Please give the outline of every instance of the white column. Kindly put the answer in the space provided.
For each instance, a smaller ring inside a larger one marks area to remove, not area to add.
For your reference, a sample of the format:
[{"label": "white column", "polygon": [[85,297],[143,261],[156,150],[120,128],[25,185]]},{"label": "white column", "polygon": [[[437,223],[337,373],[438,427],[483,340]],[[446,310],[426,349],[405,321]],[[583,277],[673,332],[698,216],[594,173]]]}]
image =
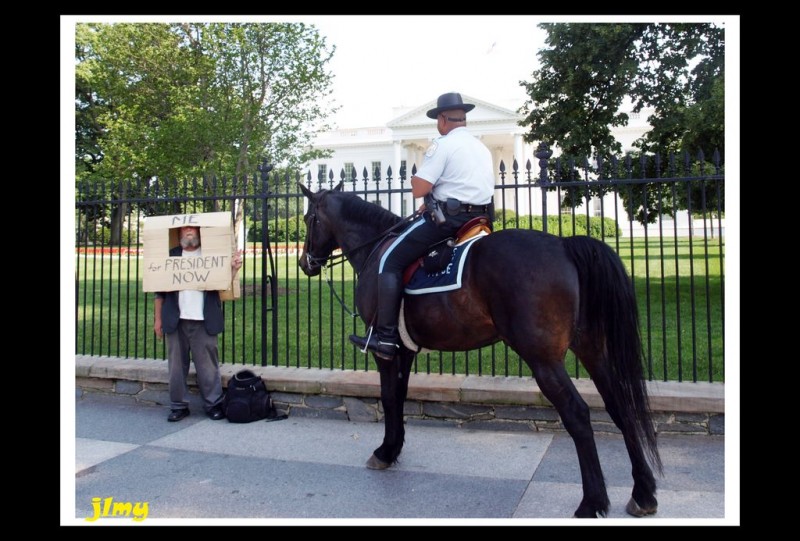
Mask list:
[{"label": "white column", "polygon": [[[392,166],[393,176],[392,188],[400,188],[400,172],[401,162],[402,140],[393,140],[393,162]],[[390,208],[397,214],[401,214],[402,207],[401,204],[402,198],[401,194],[390,194],[391,202]]]},{"label": "white column", "polygon": [[393,170],[393,176],[399,179],[400,174],[400,170],[402,158],[402,151],[403,145],[402,140],[394,140],[393,143],[393,162],[392,166]]},{"label": "white column", "polygon": [[[514,156],[517,161],[519,170],[519,174],[517,182],[522,183],[527,179],[526,174],[526,162],[527,160],[523,138],[521,134],[513,134],[514,144]],[[522,196],[519,200],[515,201],[515,208],[518,215],[524,215],[531,214],[531,210],[528,203],[528,197]]]},{"label": "white column", "polygon": [[[503,150],[503,146],[495,146],[491,147],[493,162],[493,167],[495,174],[499,175],[500,165],[501,161],[504,161]],[[505,159],[506,163],[506,168],[508,169],[507,159]]]},{"label": "white column", "polygon": [[[408,145],[407,150],[407,171],[406,173],[409,183],[412,176],[413,167],[416,165],[417,171],[420,168],[424,159],[424,153],[427,149],[428,142],[426,142],[424,147],[416,141]],[[410,196],[408,200],[410,206],[408,210],[409,214],[418,208],[422,201],[421,199],[417,200]]]},{"label": "white column", "polygon": [[423,161],[424,151],[419,145],[414,145],[413,154],[413,159],[408,164],[409,169],[408,174],[410,178],[411,175],[411,169],[415,164],[418,170],[421,166]]},{"label": "white column", "polygon": [[514,157],[517,159],[520,170],[524,170],[526,163],[526,157],[524,152],[524,148],[522,135],[518,134],[514,134]]},{"label": "white column", "polygon": [[[505,149],[503,146],[496,146],[492,148],[493,164],[496,185],[501,185],[500,163],[503,162],[505,166],[505,184],[513,183],[513,178],[510,174],[513,163],[513,158],[509,161],[510,157],[503,154]],[[495,209],[498,210],[504,208],[514,209],[514,191],[500,189],[494,191],[494,201]]]}]

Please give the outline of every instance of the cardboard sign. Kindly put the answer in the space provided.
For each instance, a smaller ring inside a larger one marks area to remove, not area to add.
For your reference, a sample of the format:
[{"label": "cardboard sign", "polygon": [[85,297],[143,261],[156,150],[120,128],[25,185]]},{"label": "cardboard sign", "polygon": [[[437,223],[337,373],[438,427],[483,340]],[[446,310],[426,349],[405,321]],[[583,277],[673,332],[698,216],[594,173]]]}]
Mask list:
[{"label": "cardboard sign", "polygon": [[[234,296],[238,285],[238,279],[233,289],[231,262],[235,248],[231,214],[227,212],[185,214],[147,217],[144,224],[143,235],[144,250],[143,265],[144,270],[143,283],[143,291],[148,292],[190,290],[231,290]],[[169,253],[170,249],[179,245],[179,229],[185,226],[195,226],[200,228],[200,247],[202,252],[200,257],[171,257]]]}]

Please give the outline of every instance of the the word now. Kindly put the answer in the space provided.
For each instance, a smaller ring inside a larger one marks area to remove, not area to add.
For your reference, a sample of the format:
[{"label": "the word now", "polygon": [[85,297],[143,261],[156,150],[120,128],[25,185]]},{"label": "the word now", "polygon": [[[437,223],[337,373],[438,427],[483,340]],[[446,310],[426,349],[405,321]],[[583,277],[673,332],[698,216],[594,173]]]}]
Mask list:
[{"label": "the word now", "polygon": [[207,281],[210,273],[209,272],[201,273],[194,271],[189,271],[181,273],[173,273],[172,278],[172,285],[186,283],[205,282]]}]

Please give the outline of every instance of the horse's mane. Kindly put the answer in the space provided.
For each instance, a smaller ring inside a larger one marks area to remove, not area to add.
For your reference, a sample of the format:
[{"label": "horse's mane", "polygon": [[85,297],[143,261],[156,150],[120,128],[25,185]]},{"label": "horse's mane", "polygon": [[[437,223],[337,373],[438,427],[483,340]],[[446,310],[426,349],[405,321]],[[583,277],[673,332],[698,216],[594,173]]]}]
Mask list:
[{"label": "horse's mane", "polygon": [[350,220],[366,226],[373,227],[381,231],[387,230],[402,220],[402,218],[376,204],[365,201],[360,197],[353,193],[343,192],[332,192],[331,195],[335,195],[340,198],[341,202],[342,215],[346,217]]}]

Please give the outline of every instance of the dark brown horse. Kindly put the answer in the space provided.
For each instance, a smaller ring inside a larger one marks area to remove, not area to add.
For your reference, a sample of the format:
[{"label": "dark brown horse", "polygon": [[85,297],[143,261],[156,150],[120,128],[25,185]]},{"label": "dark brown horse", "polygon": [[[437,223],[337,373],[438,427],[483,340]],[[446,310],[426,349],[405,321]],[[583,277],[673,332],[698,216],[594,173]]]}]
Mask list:
[{"label": "dark brown horse", "polygon": [[[618,256],[605,243],[583,236],[563,238],[537,231],[512,229],[495,232],[473,244],[463,271],[461,289],[439,293],[405,296],[404,320],[413,342],[427,349],[464,352],[503,340],[529,365],[543,394],[553,404],[576,447],[583,485],[583,498],[575,513],[576,517],[606,516],[609,501],[592,431],[589,408],[570,380],[563,361],[570,348],[586,368],[603,399],[607,411],[623,435],[632,466],[634,485],[626,510],[637,517],[657,512],[656,483],[650,464],[662,472],[642,369],[642,351],[637,309],[632,284]],[[336,188],[315,193],[300,185],[309,202],[305,219],[307,233],[299,264],[305,275],[316,276],[336,248],[340,247],[358,275],[355,303],[363,320],[369,325],[376,311],[378,249],[383,233],[402,226],[400,217],[341,189],[341,182]],[[403,346],[394,362],[377,360],[381,383],[381,400],[385,416],[385,438],[367,462],[368,468],[385,469],[396,461],[404,443],[403,409],[414,352]]]}]

